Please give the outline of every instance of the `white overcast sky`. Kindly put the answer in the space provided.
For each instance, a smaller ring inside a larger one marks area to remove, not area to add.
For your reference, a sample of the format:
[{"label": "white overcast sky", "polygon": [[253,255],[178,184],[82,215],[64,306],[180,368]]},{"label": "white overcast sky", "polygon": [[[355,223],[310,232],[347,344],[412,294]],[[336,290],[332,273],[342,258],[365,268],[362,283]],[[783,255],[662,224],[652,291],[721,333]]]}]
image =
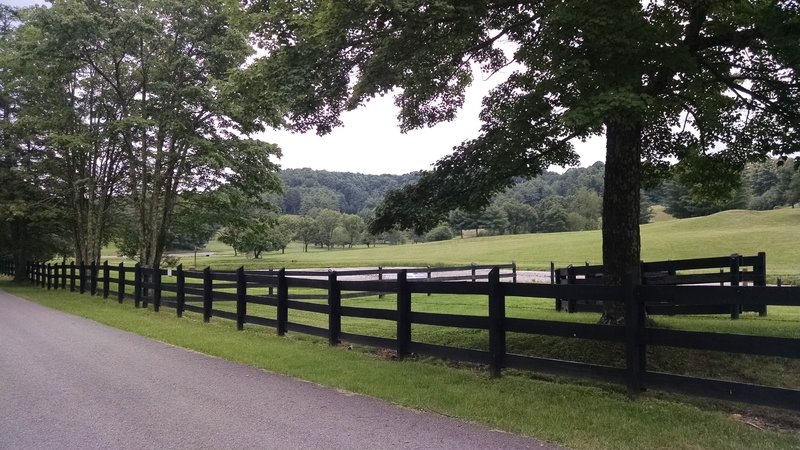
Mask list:
[{"label": "white overcast sky", "polygon": [[[374,99],[355,111],[345,113],[342,118],[344,125],[328,135],[320,137],[313,132],[299,134],[276,130],[272,130],[255,137],[280,145],[284,155],[279,162],[282,168],[310,168],[320,170],[356,172],[371,174],[399,174],[428,169],[440,158],[452,152],[453,147],[468,139],[476,137],[480,128],[479,116],[482,99],[491,88],[504,80],[509,74],[500,72],[487,80],[479,73],[467,92],[465,105],[454,121],[440,124],[432,128],[414,130],[404,134],[399,131],[396,108],[391,95]],[[588,166],[595,162],[604,160],[604,139],[595,138],[583,143],[577,140],[575,144],[581,158],[580,166]],[[15,6],[26,6],[45,3],[40,0],[0,0],[0,3]],[[554,167],[550,170],[564,171],[560,168]]]},{"label": "white overcast sky", "polygon": [[[479,77],[468,90],[464,107],[454,121],[440,124],[432,128],[414,130],[404,134],[399,131],[397,116],[398,110],[394,105],[392,96],[375,98],[357,110],[345,113],[343,117],[344,125],[328,135],[320,137],[313,132],[298,134],[274,130],[258,136],[264,140],[278,144],[283,149],[283,157],[280,163],[283,168],[298,168],[307,167],[320,170],[357,172],[373,174],[401,174],[430,168],[440,158],[452,152],[453,147],[466,140],[477,136],[481,125],[479,118],[482,99],[491,88],[508,76],[500,72],[487,80]],[[581,158],[580,165],[585,167],[605,158],[604,139],[594,138],[584,143],[576,140],[575,144]],[[558,166],[550,170],[564,171]]]}]

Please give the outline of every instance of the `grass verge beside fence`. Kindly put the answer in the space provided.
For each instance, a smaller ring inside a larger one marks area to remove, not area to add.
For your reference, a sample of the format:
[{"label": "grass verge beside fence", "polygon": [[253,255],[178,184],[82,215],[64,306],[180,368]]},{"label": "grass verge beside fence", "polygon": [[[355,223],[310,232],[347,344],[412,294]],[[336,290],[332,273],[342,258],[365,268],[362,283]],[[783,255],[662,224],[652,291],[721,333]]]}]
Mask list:
[{"label": "grass verge beside fence", "polygon": [[455,367],[431,360],[398,362],[384,357],[382,353],[344,347],[330,347],[321,339],[293,334],[283,337],[274,336],[274,330],[247,326],[244,332],[237,332],[233,321],[215,321],[203,324],[201,316],[189,313],[180,320],[168,312],[155,313],[150,310],[132,308],[130,304],[121,305],[112,300],[18,285],[0,281],[0,288],[43,305],[171,344],[282,374],[390,401],[404,406],[448,415],[576,448],[800,448],[800,437],[796,433],[761,430],[745,423],[746,419],[720,411],[706,410],[674,400],[644,396],[632,402],[619,388],[599,385],[563,383],[538,379],[532,375],[510,373],[501,379],[489,379],[484,370],[475,370],[466,365]]}]

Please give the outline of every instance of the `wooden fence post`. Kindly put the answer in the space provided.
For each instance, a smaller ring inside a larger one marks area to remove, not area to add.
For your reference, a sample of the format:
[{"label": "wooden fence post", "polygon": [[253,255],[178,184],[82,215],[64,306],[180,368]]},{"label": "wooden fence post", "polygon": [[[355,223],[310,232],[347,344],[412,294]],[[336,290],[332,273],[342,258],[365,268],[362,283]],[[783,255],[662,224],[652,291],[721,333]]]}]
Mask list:
[{"label": "wooden fence post", "polygon": [[397,328],[396,332],[397,340],[397,355],[398,359],[404,359],[409,352],[408,350],[411,342],[411,294],[408,286],[406,269],[401,269],[397,275]]},{"label": "wooden fence post", "polygon": [[151,292],[150,285],[152,281],[152,273],[148,274],[150,267],[146,266],[142,266],[140,279],[141,283],[140,292],[141,305],[143,308],[147,308],[149,304],[149,299]]},{"label": "wooden fence post", "polygon": [[136,263],[134,270],[134,304],[136,308],[141,308],[142,286],[142,268],[140,263]]},{"label": "wooden fence post", "polygon": [[[274,294],[274,288],[271,284],[268,288],[268,296],[272,297]],[[270,267],[268,274],[271,275],[275,275],[275,273],[272,267]]]},{"label": "wooden fence post", "polygon": [[237,330],[244,330],[245,317],[247,313],[247,304],[246,300],[247,290],[246,275],[243,265],[237,271],[237,313],[236,311],[237,319]]},{"label": "wooden fence post", "polygon": [[125,273],[124,263],[120,261],[118,268],[118,278],[117,297],[119,304],[123,303],[125,295],[126,284],[125,283],[126,278]]},{"label": "wooden fence post", "polygon": [[79,293],[81,294],[85,293],[86,289],[86,266],[84,262],[85,261],[81,261],[79,265],[79,282],[80,280]]},{"label": "wooden fence post", "polygon": [[105,260],[103,266],[103,299],[107,299],[109,295],[110,285],[110,271],[109,267],[108,260]]},{"label": "wooden fence post", "polygon": [[40,277],[41,287],[45,289],[48,276],[47,278],[47,271],[46,273],[47,267],[46,265],[43,261],[40,265]]},{"label": "wooden fence post", "polygon": [[[757,256],[757,264],[755,265],[754,270],[756,277],[756,281],[754,282],[754,286],[766,286],[766,256],[765,252],[759,252]],[[759,316],[763,317],[767,316],[767,305],[766,304],[759,306],[758,312]]]},{"label": "wooden fence post", "polygon": [[[550,276],[551,284],[561,284],[560,277],[557,277],[555,267],[553,260],[550,263]],[[555,309],[560,312],[562,309],[562,304],[561,299],[555,297]]]},{"label": "wooden fence post", "polygon": [[[427,280],[430,281],[431,281],[432,277],[432,272],[430,267],[428,264],[427,269]],[[429,290],[427,293],[427,296],[431,296],[431,292]]]},{"label": "wooden fence post", "polygon": [[500,280],[500,271],[499,267],[494,267],[489,274],[488,278],[489,288],[489,323],[490,373],[491,377],[496,378],[501,376],[501,371],[504,363],[506,350],[505,315],[505,298]]},{"label": "wooden fence post", "polygon": [[66,290],[67,282],[67,278],[66,261],[62,259],[61,272],[61,288],[62,290]]},{"label": "wooden fence post", "polygon": [[644,373],[646,369],[646,347],[643,337],[645,318],[645,310],[642,300],[638,296],[637,287],[632,276],[629,274],[623,279],[622,294],[625,304],[625,326],[626,368],[628,372],[628,395],[636,395],[642,391]]},{"label": "wooden fence post", "polygon": [[204,322],[209,322],[212,316],[213,294],[213,281],[211,269],[210,267],[206,267],[203,272],[203,318]]},{"label": "wooden fence post", "polygon": [[70,264],[70,292],[74,292],[75,290],[76,279],[75,268],[75,262],[73,259]]},{"label": "wooden fence post", "polygon": [[54,263],[52,267],[53,272],[52,273],[53,288],[54,290],[58,290],[60,283],[59,263]]},{"label": "wooden fence post", "polygon": [[47,263],[46,270],[46,286],[47,290],[51,290],[52,288],[52,270],[51,263]]},{"label": "wooden fence post", "polygon": [[[378,269],[378,281],[382,281],[383,279],[383,270],[382,266],[379,266]],[[383,299],[384,297],[384,293],[380,293],[378,297],[380,298],[378,299]]]},{"label": "wooden fence post", "polygon": [[183,267],[181,263],[177,268],[176,273],[176,316],[180,318],[183,314],[185,303],[185,275],[183,271]]},{"label": "wooden fence post", "polygon": [[98,270],[98,266],[97,262],[93,260],[90,265],[90,292],[92,296],[95,296],[97,292],[97,286],[98,278],[97,274]]},{"label": "wooden fence post", "polygon": [[340,309],[341,303],[341,293],[337,279],[337,275],[335,271],[330,271],[328,279],[328,305],[329,325],[328,329],[329,333],[329,345],[336,345],[340,342],[341,322],[341,313]]},{"label": "wooden fence post", "polygon": [[[567,269],[567,284],[576,284],[577,277],[576,276],[575,268],[571,263]],[[568,299],[567,302],[567,313],[575,313],[577,308],[576,309],[577,301],[574,299]]]},{"label": "wooden fence post", "polygon": [[155,312],[159,312],[160,310],[162,291],[162,279],[161,270],[159,264],[155,264],[152,269],[153,289],[153,307]]},{"label": "wooden fence post", "polygon": [[286,276],[286,268],[282,268],[278,271],[277,306],[276,318],[277,320],[277,334],[280,336],[284,336],[287,330],[288,314],[288,284]]},{"label": "wooden fence post", "polygon": [[512,281],[513,283],[517,283],[517,266],[515,261],[512,261]]},{"label": "wooden fence post", "polygon": [[471,270],[471,280],[472,282],[476,282],[476,269],[475,264],[473,261],[471,264],[470,262]]},{"label": "wooden fence post", "polygon": [[[741,257],[737,254],[733,254],[730,258],[730,283],[731,287],[739,286],[740,280],[740,263]],[[732,304],[731,307],[731,319],[734,320],[739,319],[741,310],[741,304]]]}]

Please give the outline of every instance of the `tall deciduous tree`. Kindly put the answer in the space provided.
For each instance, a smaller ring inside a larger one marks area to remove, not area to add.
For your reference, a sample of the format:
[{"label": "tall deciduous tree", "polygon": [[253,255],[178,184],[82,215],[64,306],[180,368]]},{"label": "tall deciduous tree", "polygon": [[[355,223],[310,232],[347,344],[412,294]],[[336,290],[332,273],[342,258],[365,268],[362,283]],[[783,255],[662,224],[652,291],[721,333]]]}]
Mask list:
[{"label": "tall deciduous tree", "polygon": [[[258,33],[270,56],[252,67],[259,85],[279,93],[277,103],[262,103],[252,107],[268,113],[288,105],[287,125],[324,133],[339,125],[341,112],[357,107],[369,98],[394,92],[402,131],[453,119],[464,100],[464,89],[472,82],[474,65],[491,74],[513,63],[513,73],[484,99],[483,127],[478,137],[464,142],[413,185],[390,195],[376,213],[373,230],[388,229],[397,224],[422,229],[435,226],[454,205],[475,209],[489,202],[492,194],[509,186],[515,176],[532,177],[551,164],[570,164],[578,162],[571,141],[601,134],[606,138],[605,192],[603,198],[603,259],[608,282],[620,283],[625,276],[640,279],[639,198],[643,177],[667,167],[667,157],[677,157],[701,179],[712,181],[714,190],[727,189],[727,175],[740,169],[748,159],[770,153],[787,155],[800,145],[800,73],[800,15],[795,1],[650,1],[628,0],[505,1],[489,0],[468,2],[448,0],[382,2],[321,0],[307,2],[250,0],[251,9],[265,17]],[[614,321],[621,316],[621,308],[606,310],[605,320]]]},{"label": "tall deciduous tree", "polygon": [[[279,187],[271,157],[280,154],[276,146],[241,137],[261,129],[260,125],[230,98],[229,76],[238,70],[252,50],[247,42],[247,30],[243,29],[239,3],[230,1],[124,0],[101,2],[90,0],[62,0],[47,8],[35,8],[24,26],[40,38],[35,41],[48,61],[70,65],[72,96],[87,106],[80,110],[73,104],[75,122],[81,126],[102,128],[100,137],[86,142],[71,137],[53,145],[62,152],[77,147],[80,155],[96,151],[109,153],[124,169],[123,193],[130,199],[138,255],[143,264],[152,265],[159,263],[165,246],[172,214],[181,191],[208,190],[225,183],[235,185],[251,197]],[[74,156],[64,156],[65,160],[74,161]]]},{"label": "tall deciduous tree", "polygon": [[17,10],[5,5],[0,5],[0,246],[4,256],[12,256],[16,267],[15,280],[22,281],[26,279],[26,262],[33,260],[47,260],[57,253],[65,255],[71,252],[65,248],[65,230],[61,223],[64,218],[63,203],[43,187],[49,182],[40,169],[47,156],[22,118],[22,111],[29,99],[23,97],[25,80],[20,71],[21,52],[17,42],[19,18]]},{"label": "tall deciduous tree", "polygon": [[315,220],[318,232],[317,237],[318,241],[321,245],[326,246],[330,249],[333,245],[333,238],[334,230],[339,226],[342,221],[343,215],[337,211],[335,211],[328,209],[323,209],[317,213]]},{"label": "tall deciduous tree", "polygon": [[308,252],[308,247],[314,240],[318,234],[318,229],[316,221],[309,217],[304,216],[299,218],[294,238],[303,243],[303,252]]},{"label": "tall deciduous tree", "polygon": [[[26,100],[20,116],[46,157],[39,168],[46,178],[51,195],[61,197],[69,212],[64,218],[71,232],[75,258],[80,261],[99,261],[101,249],[108,237],[109,216],[114,195],[121,190],[125,168],[116,123],[121,117],[121,111],[112,91],[103,80],[102,73],[110,67],[95,68],[88,60],[63,49],[63,42],[76,32],[76,25],[88,19],[90,6],[84,2],[64,2],[55,4],[52,8],[34,8],[23,12],[23,21],[17,43],[20,61],[13,67],[20,80],[20,96]],[[95,28],[102,28],[103,24],[95,24]]]},{"label": "tall deciduous tree", "polygon": [[347,236],[346,243],[350,248],[359,241],[366,228],[366,225],[363,219],[359,215],[345,214],[342,218],[342,226],[345,231]]}]

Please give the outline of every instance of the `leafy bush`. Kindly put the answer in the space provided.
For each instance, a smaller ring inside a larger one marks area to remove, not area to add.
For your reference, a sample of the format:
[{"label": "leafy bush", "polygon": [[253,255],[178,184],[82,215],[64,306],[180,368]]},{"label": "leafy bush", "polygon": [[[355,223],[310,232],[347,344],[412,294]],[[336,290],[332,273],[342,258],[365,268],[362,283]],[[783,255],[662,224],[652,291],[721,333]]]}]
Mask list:
[{"label": "leafy bush", "polygon": [[429,231],[426,235],[426,240],[430,242],[435,241],[442,241],[449,240],[453,238],[453,232],[447,224],[441,224]]}]

